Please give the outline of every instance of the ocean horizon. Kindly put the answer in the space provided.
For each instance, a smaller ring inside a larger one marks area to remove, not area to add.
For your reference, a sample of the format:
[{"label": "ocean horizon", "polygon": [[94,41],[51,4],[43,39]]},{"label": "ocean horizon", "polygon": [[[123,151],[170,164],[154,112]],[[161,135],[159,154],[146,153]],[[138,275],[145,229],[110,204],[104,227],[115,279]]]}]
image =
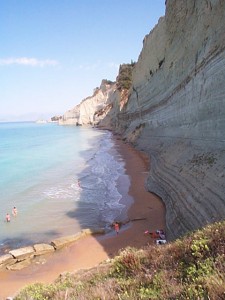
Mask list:
[{"label": "ocean horizon", "polygon": [[[113,221],[125,217],[127,208],[120,201],[122,197],[117,187],[117,181],[120,176],[126,177],[128,193],[129,181],[125,174],[124,162],[115,145],[111,132],[90,127],[77,126],[60,126],[56,123],[38,124],[34,122],[0,122],[0,166],[1,170],[0,185],[1,195],[0,199],[1,211],[0,252],[4,252],[8,248],[15,248],[40,242],[48,242],[55,238],[66,235],[74,234],[85,228],[102,228],[109,229]],[[13,207],[17,208],[18,214],[15,218],[12,214]],[[10,222],[6,222],[5,216],[8,212],[11,217]]]}]

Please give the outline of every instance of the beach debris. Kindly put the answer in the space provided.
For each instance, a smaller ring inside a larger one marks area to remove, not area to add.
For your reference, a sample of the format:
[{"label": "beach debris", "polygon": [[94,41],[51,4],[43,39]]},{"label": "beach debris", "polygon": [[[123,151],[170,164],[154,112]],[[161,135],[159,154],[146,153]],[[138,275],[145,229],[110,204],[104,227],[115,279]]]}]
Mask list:
[{"label": "beach debris", "polygon": [[137,221],[146,220],[148,218],[135,218],[133,219],[129,220],[131,221]]},{"label": "beach debris", "polygon": [[158,245],[166,244],[168,242],[164,239],[157,239],[156,242],[157,246]]}]

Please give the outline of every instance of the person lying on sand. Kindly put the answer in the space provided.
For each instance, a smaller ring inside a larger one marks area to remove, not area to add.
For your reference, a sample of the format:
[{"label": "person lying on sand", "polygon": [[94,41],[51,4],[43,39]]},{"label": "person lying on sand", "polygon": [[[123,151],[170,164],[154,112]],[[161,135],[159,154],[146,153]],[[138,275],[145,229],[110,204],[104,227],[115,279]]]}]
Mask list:
[{"label": "person lying on sand", "polygon": [[154,239],[160,239],[165,240],[165,234],[163,230],[161,229],[162,230],[157,230],[153,232],[151,232],[148,230],[145,231],[144,234],[148,234]]}]

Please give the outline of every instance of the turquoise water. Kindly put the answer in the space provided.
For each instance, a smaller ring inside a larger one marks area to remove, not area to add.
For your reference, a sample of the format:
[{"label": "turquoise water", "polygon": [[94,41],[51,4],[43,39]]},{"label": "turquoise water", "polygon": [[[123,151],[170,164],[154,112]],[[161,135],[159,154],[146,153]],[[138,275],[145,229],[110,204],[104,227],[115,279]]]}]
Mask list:
[{"label": "turquoise water", "polygon": [[[120,202],[121,196],[117,189],[117,181],[120,176],[124,176],[124,162],[116,149],[110,132],[98,130],[90,127],[60,126],[53,123],[47,124],[25,123],[0,123],[0,217],[2,221],[0,228],[0,251],[9,246],[14,248],[33,243],[49,241],[54,238],[64,235],[73,234],[84,228],[108,227],[121,213],[124,207]],[[4,218],[7,212],[11,214],[11,222],[7,223]],[[15,205],[18,211],[17,217],[13,217],[11,212]],[[81,182],[79,187],[78,180]]]}]

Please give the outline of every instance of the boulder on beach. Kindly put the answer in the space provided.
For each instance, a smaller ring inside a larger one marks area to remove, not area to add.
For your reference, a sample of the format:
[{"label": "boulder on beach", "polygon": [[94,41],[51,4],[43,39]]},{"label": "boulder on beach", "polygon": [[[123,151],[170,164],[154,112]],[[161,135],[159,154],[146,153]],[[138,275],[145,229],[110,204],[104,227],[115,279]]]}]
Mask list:
[{"label": "boulder on beach", "polygon": [[35,251],[34,255],[37,256],[46,254],[51,253],[55,251],[55,248],[51,245],[42,243],[40,244],[36,244],[33,246]]},{"label": "boulder on beach", "polygon": [[81,232],[79,233],[78,233],[74,235],[67,236],[56,239],[52,241],[51,240],[51,245],[57,250],[62,248],[76,241],[82,237],[86,235],[85,234]]},{"label": "boulder on beach", "polygon": [[71,243],[72,243],[88,235],[99,234],[104,234],[105,232],[105,230],[101,228],[97,229],[91,229],[87,228],[89,229],[84,229],[80,232],[74,235],[67,236],[56,239],[52,241],[51,240],[51,244],[56,250],[64,247]]},{"label": "boulder on beach", "polygon": [[11,265],[7,265],[6,269],[13,271],[20,270],[21,270],[26,267],[30,265],[32,263],[32,259],[31,258],[23,260]]},{"label": "boulder on beach", "polygon": [[26,247],[22,248],[9,251],[9,255],[10,254],[16,259],[18,260],[16,261],[20,261],[33,257],[34,255],[34,248],[31,246]]},{"label": "boulder on beach", "polygon": [[8,265],[12,264],[16,262],[16,259],[14,258],[13,257],[11,254],[6,254],[2,256],[0,256],[0,268],[5,267],[7,265]]}]

